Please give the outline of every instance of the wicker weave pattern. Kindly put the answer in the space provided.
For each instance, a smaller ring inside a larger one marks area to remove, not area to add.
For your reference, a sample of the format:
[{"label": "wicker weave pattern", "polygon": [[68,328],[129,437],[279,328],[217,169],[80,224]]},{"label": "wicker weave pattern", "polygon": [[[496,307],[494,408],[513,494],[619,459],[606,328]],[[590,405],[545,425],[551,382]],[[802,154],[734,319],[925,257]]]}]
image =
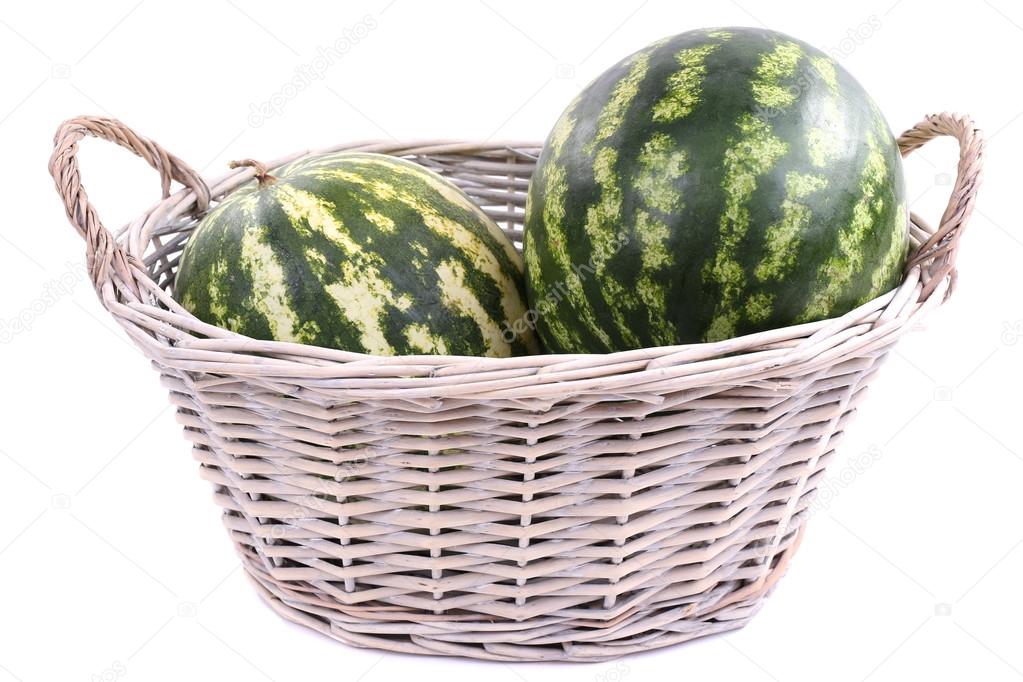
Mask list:
[{"label": "wicker weave pattern", "polygon": [[[548,355],[507,359],[432,356],[383,358],[285,343],[256,341],[199,322],[170,297],[179,253],[203,210],[253,176],[251,167],[227,175],[208,186],[187,165],[113,119],[78,118],[61,125],[50,167],[71,222],[86,240],[89,270],[103,304],[159,369],[205,478],[212,482],[229,532],[259,593],[283,616],[351,644],[402,651],[506,660],[601,660],[739,627],[748,621],[779,578],[796,548],[817,483],[871,379],[896,339],[952,291],[957,245],[975,200],[982,154],[981,137],[967,117],[944,114],[929,117],[899,139],[905,154],[940,134],[958,138],[962,155],[950,203],[936,231],[913,216],[914,257],[901,287],[836,320],[801,325],[711,344],[646,349],[605,355]],[[534,143],[369,143],[336,147],[403,155],[439,171],[464,188],[515,239],[520,238],[525,192],[539,147]],[[161,174],[164,199],[114,237],[103,228],[80,183],[76,145],[86,134],[112,140],[141,156]],[[309,151],[266,164],[274,168]],[[172,178],[187,188],[170,195]]]}]

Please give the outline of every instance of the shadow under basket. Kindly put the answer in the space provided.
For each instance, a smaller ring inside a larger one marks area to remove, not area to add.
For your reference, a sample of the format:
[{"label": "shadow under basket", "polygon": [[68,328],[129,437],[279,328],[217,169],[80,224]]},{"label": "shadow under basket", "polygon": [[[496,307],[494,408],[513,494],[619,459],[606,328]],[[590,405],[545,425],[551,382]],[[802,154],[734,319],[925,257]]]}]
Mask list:
[{"label": "shadow under basket", "polygon": [[[894,342],[953,291],[958,243],[974,204],[982,159],[981,136],[967,116],[932,115],[898,138],[904,155],[937,136],[953,136],[960,144],[959,174],[937,230],[911,216],[912,254],[901,286],[842,317],[713,343],[644,349],[603,355],[544,355],[501,359],[443,356],[379,357],[288,343],[258,341],[203,323],[180,307],[170,295],[180,253],[199,217],[214,203],[254,177],[254,168],[241,168],[207,185],[188,165],[116,120],[88,116],[67,121],[58,130],[50,168],[72,224],[86,240],[89,273],[103,304],[159,371],[204,477],[213,484],[226,528],[258,593],[282,616],[354,646],[499,660],[603,660],[742,627],[770,593],[796,550],[820,479],[858,404]],[[372,151],[409,158],[450,178],[519,242],[527,187],[540,148],[537,143],[371,142],[301,152],[267,164],[270,169],[312,153],[342,150]],[[118,143],[148,161],[161,175],[164,199],[114,236],[103,227],[80,182],[76,145],[89,134]],[[171,195],[172,179],[186,187]]]}]

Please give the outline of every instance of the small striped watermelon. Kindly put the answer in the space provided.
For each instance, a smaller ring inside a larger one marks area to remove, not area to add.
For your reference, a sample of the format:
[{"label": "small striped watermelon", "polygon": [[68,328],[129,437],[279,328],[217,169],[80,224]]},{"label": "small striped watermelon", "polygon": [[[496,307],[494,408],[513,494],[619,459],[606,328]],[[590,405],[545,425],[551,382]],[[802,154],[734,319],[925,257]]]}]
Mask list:
[{"label": "small striped watermelon", "polygon": [[600,352],[717,340],[782,326],[834,317],[893,288],[900,280],[908,248],[908,219],[899,149],[881,113],[859,84],[835,61],[809,45],[772,31],[744,27],[690,31],[655,43],[621,61],[585,88],[563,114],[547,140],[529,189],[524,238],[527,290],[541,339],[550,350],[561,352]]},{"label": "small striped watermelon", "polygon": [[201,221],[183,251],[174,291],[180,304],[203,321],[259,339],[287,341],[379,355],[442,354],[502,357],[537,352],[537,344],[532,334],[507,335],[508,324],[525,316],[522,261],[509,239],[462,191],[438,175],[412,162],[379,154],[335,153],[299,160],[234,191]]}]

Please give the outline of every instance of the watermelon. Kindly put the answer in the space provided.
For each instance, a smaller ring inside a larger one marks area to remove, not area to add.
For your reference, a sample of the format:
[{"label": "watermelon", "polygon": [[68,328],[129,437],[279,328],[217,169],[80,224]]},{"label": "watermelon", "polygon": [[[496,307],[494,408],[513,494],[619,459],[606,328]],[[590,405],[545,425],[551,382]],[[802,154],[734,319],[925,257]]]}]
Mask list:
[{"label": "watermelon", "polygon": [[258,339],[287,341],[377,355],[445,354],[502,357],[538,352],[533,333],[508,334],[508,327],[526,314],[522,260],[509,239],[461,190],[431,171],[406,160],[370,153],[333,153],[299,160],[236,189],[200,221],[183,250],[174,291],[182,306],[203,321]]},{"label": "watermelon", "polygon": [[524,250],[528,298],[542,342],[555,352],[602,352],[710,341],[837,316],[895,287],[900,282],[908,247],[908,217],[900,154],[895,140],[877,106],[850,74],[824,52],[775,31],[747,28],[694,30],[661,40],[622,60],[590,83],[568,107],[547,139],[530,184],[525,219]]}]

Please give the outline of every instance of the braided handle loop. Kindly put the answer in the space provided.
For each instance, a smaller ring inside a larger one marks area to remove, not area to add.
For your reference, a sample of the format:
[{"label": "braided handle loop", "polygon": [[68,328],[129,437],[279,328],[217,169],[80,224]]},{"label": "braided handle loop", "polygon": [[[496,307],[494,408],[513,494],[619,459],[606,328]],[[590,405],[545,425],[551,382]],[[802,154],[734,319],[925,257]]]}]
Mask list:
[{"label": "braided handle loop", "polygon": [[49,162],[49,169],[65,207],[68,219],[86,242],[87,264],[91,278],[98,291],[109,276],[111,267],[127,282],[131,282],[128,264],[129,258],[117,244],[112,234],[104,227],[81,182],[77,158],[78,144],[85,136],[92,136],[114,142],[141,157],[160,173],[163,198],[169,197],[171,181],[176,180],[193,191],[197,210],[204,211],[210,203],[210,190],[199,174],[184,162],[150,140],[140,136],[122,122],[111,118],[84,116],[67,120],[59,126],[54,139],[54,150]]},{"label": "braided handle loop", "polygon": [[924,286],[919,300],[925,300],[947,275],[951,277],[948,293],[953,291],[956,274],[955,265],[959,250],[960,239],[975,205],[977,192],[980,184],[984,150],[983,136],[969,116],[947,113],[932,114],[897,138],[903,156],[907,156],[933,138],[947,135],[954,138],[959,142],[960,152],[956,178],[948,204],[934,233],[911,256],[907,265],[907,270],[920,264],[924,274]]}]

